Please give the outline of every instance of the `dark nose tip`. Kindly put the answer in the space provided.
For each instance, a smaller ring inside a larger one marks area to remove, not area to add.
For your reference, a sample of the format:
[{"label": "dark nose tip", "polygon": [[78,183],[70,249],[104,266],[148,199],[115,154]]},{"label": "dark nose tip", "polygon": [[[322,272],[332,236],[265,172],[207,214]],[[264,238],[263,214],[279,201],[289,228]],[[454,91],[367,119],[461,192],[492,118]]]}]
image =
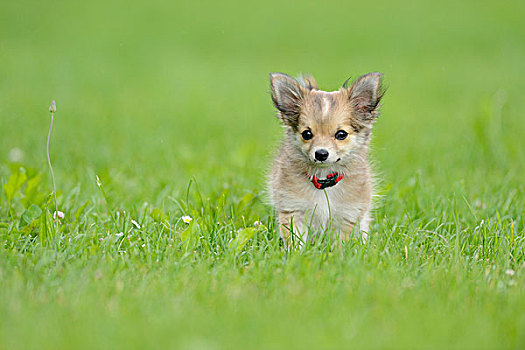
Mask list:
[{"label": "dark nose tip", "polygon": [[328,158],[329,154],[329,152],[325,149],[320,149],[315,151],[315,159],[319,161],[324,161]]}]

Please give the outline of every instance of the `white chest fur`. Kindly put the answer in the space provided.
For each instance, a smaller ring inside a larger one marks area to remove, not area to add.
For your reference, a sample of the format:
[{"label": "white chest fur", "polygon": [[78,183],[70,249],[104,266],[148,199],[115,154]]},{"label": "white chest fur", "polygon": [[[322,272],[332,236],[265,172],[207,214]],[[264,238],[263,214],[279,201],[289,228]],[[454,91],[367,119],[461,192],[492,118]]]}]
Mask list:
[{"label": "white chest fur", "polygon": [[355,223],[358,219],[362,209],[359,203],[352,202],[349,196],[345,194],[342,187],[336,186],[320,190],[311,187],[308,192],[309,195],[302,201],[301,206],[305,213],[305,217],[310,224],[324,228],[328,226],[330,222],[337,221],[343,221]]}]

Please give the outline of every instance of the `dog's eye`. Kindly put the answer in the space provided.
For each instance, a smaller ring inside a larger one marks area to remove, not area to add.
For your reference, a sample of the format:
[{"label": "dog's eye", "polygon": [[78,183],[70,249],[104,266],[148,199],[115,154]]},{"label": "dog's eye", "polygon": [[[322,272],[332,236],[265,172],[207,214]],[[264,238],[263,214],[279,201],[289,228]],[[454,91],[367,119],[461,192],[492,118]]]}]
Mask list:
[{"label": "dog's eye", "polygon": [[349,135],[348,134],[347,132],[343,130],[340,130],[336,132],[335,137],[338,140],[342,140],[347,139],[345,138]]},{"label": "dog's eye", "polygon": [[313,138],[313,135],[311,131],[310,130],[306,130],[301,133],[301,134],[304,140],[309,140]]}]

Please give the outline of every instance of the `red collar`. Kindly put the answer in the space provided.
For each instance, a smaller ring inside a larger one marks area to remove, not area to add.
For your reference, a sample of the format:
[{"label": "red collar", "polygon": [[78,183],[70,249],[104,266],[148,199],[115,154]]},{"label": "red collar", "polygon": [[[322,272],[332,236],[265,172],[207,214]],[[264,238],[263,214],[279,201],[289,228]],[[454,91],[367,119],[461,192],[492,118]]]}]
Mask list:
[{"label": "red collar", "polygon": [[326,179],[320,179],[318,178],[314,175],[310,176],[308,173],[306,174],[310,181],[311,181],[315,188],[322,190],[322,189],[334,186],[340,181],[344,178],[344,174],[340,174],[336,172],[328,175],[327,175]]}]

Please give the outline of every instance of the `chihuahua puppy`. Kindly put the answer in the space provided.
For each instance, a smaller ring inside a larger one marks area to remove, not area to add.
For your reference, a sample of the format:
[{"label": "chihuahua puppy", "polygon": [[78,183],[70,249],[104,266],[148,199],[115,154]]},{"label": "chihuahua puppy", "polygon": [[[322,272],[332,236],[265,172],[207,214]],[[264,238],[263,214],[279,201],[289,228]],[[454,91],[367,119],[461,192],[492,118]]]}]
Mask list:
[{"label": "chihuahua puppy", "polygon": [[296,80],[285,74],[279,73],[270,73],[270,78],[273,103],[285,128],[285,136],[275,160],[268,180],[271,201],[277,212],[281,236],[288,247],[299,241],[300,246],[313,236],[325,232],[334,232],[340,241],[347,241],[358,222],[362,239],[366,240],[371,218],[370,211],[373,191],[371,170],[367,159],[372,126],[378,115],[378,107],[382,96],[381,83],[382,73],[375,72],[361,76],[349,88],[346,81],[338,91],[326,92],[319,89],[313,77],[306,76]]}]

